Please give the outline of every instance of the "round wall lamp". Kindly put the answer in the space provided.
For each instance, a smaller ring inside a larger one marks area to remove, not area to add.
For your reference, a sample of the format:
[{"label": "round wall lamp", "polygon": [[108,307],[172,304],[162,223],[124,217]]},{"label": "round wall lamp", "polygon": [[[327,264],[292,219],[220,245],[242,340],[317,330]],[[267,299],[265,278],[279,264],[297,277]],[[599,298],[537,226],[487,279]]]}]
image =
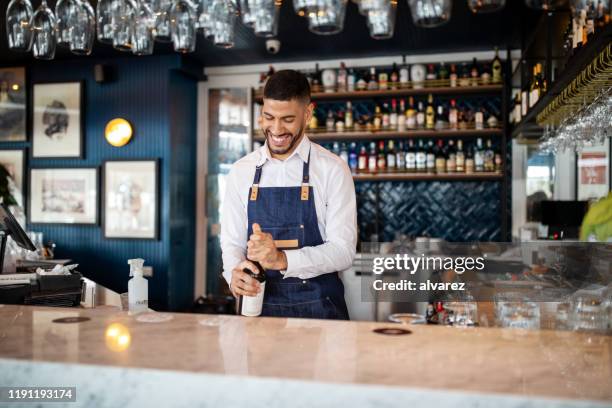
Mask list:
[{"label": "round wall lamp", "polygon": [[110,145],[117,147],[121,147],[127,144],[131,139],[133,134],[133,130],[131,124],[126,120],[122,118],[115,118],[108,122],[105,128],[105,138]]}]

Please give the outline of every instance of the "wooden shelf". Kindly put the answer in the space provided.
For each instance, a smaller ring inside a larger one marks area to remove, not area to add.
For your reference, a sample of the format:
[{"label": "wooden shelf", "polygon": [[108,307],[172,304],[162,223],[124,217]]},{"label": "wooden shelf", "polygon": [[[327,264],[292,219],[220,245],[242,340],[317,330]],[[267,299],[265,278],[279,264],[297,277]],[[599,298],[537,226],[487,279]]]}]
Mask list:
[{"label": "wooden shelf", "polygon": [[423,181],[450,180],[503,180],[503,172],[499,173],[495,172],[481,172],[468,174],[462,173],[444,173],[440,174],[418,173],[407,173],[400,172],[396,173],[358,173],[353,175],[354,181],[410,181],[408,180]]},{"label": "wooden shelf", "polygon": [[[491,85],[465,86],[449,87],[451,86],[437,87],[407,88],[380,90],[371,90],[344,92],[311,92],[311,98],[314,101],[329,100],[346,100],[376,98],[389,98],[402,96],[434,94],[435,95],[445,94],[449,95],[487,93],[501,93],[503,89],[503,84],[493,84]],[[263,94],[261,88],[254,93],[254,100],[259,103],[262,103],[262,98]]]},{"label": "wooden shelf", "polygon": [[[409,130],[403,131],[385,130],[381,130],[341,132],[307,132],[306,134],[312,141],[343,140],[358,140],[381,139],[396,139],[423,138],[451,138],[456,137],[499,136],[503,135],[503,130],[499,128],[486,128],[484,129],[430,130]],[[257,141],[264,141],[263,135],[257,134],[253,139]]]}]

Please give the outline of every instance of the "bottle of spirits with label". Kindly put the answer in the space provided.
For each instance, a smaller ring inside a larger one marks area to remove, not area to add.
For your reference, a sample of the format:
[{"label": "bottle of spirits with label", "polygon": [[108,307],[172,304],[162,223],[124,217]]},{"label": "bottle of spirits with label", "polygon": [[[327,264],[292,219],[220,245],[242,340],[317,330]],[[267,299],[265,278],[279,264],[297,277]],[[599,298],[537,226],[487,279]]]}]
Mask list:
[{"label": "bottle of spirits with label", "polygon": [[434,149],[435,159],[435,173],[441,174],[446,172],[446,164],[447,158],[442,139],[438,139],[436,148]]},{"label": "bottle of spirits with label", "polygon": [[423,103],[424,102],[420,101],[418,103],[418,109],[416,115],[416,128],[421,129],[425,128],[425,115]]},{"label": "bottle of spirits with label", "polygon": [[[427,154],[423,144],[423,140],[419,140],[418,145],[418,146],[415,157],[416,163],[416,171],[420,173],[422,172],[422,173],[426,172],[427,166]],[[408,164],[408,156],[407,158],[407,166]]]},{"label": "bottle of spirits with label", "polygon": [[435,118],[435,129],[438,130],[443,130],[448,128],[448,122],[446,112],[445,114],[443,106],[444,105],[440,104],[437,106],[437,110]]},{"label": "bottle of spirits with label", "polygon": [[403,88],[407,88],[409,84],[409,67],[405,62],[405,57],[403,57],[403,63],[401,69],[400,67],[399,76],[400,87]]},{"label": "bottle of spirits with label", "polygon": [[427,173],[435,173],[436,166],[435,163],[435,158],[434,145],[432,140],[429,140],[427,148],[426,157],[426,167]]},{"label": "bottle of spirits with label", "polygon": [[471,65],[470,74],[471,79],[470,84],[472,86],[477,86],[480,84],[478,83],[479,73],[476,58],[473,58],[472,67]]},{"label": "bottle of spirits with label", "polygon": [[469,69],[467,65],[468,64],[464,62],[463,64],[462,62],[461,72],[459,82],[459,86],[470,86],[470,74]]},{"label": "bottle of spirits with label", "polygon": [[397,127],[399,131],[404,131],[406,128],[406,110],[405,103],[404,99],[401,99],[400,102],[399,112],[397,114]]},{"label": "bottle of spirits with label", "polygon": [[451,64],[450,69],[450,73],[449,77],[450,83],[450,87],[457,87],[458,76],[457,73],[457,69],[455,64]]},{"label": "bottle of spirits with label", "polygon": [[342,132],[344,131],[345,121],[345,114],[343,111],[339,111],[336,119],[335,128],[336,132]]},{"label": "bottle of spirits with label", "polygon": [[454,130],[457,129],[458,125],[458,111],[456,105],[456,101],[453,99],[451,99],[450,104],[449,115],[448,119],[449,123],[449,128]]},{"label": "bottle of spirits with label", "polygon": [[351,101],[347,101],[346,106],[345,122],[344,126],[348,129],[352,129],[354,125],[353,114],[352,105]]},{"label": "bottle of spirits with label", "polygon": [[386,159],[387,171],[391,172],[395,172],[397,169],[396,156],[396,152],[395,150],[394,141],[389,139],[386,152]]},{"label": "bottle of spirits with label", "polygon": [[487,172],[494,172],[495,170],[495,154],[492,147],[492,143],[490,139],[487,139],[486,144],[486,148],[484,152],[484,171]]},{"label": "bottle of spirits with label", "polygon": [[348,72],[346,68],[345,62],[341,62],[340,64],[340,68],[337,75],[337,91],[340,92],[345,92],[347,89],[347,80]]},{"label": "bottle of spirits with label", "polygon": [[389,106],[387,102],[385,102],[384,104],[383,102],[382,115],[382,128],[387,130],[390,126],[390,113]]},{"label": "bottle of spirits with label", "polygon": [[492,83],[497,84],[501,83],[502,81],[502,63],[500,58],[499,57],[499,50],[496,46],[495,49],[495,56],[492,62]]},{"label": "bottle of spirits with label", "polygon": [[438,79],[443,80],[447,80],[449,76],[449,72],[447,67],[444,62],[441,62],[440,65],[438,72]]},{"label": "bottle of spirits with label", "polygon": [[495,172],[498,173],[502,173],[503,167],[503,161],[502,156],[500,152],[495,152],[494,158],[495,166]]},{"label": "bottle of spirits with label", "polygon": [[388,83],[389,77],[387,72],[383,70],[382,69],[378,75],[378,89],[383,90],[387,90],[388,88]]},{"label": "bottle of spirits with label", "polygon": [[403,141],[399,141],[395,159],[396,171],[401,172],[405,171],[406,169],[406,153],[404,150],[404,143]]},{"label": "bottle of spirits with label", "polygon": [[351,142],[349,149],[349,158],[348,163],[352,173],[356,173],[358,169],[359,161],[358,154],[356,150],[357,146],[355,142]]},{"label": "bottle of spirits with label", "polygon": [[406,125],[408,129],[415,129],[417,126],[416,112],[414,106],[414,99],[411,95],[409,98],[409,104],[408,108],[405,113],[406,119]]},{"label": "bottle of spirits with label", "polygon": [[318,128],[318,124],[317,109],[316,103],[313,102],[313,107],[312,116],[309,122],[309,129],[314,130],[315,130]]},{"label": "bottle of spirits with label", "polygon": [[366,76],[366,72],[362,72],[357,75],[358,77],[356,84],[356,89],[359,91],[368,89],[367,88],[367,83]]},{"label": "bottle of spirits with label", "polygon": [[360,151],[358,157],[358,171],[361,172],[367,172],[368,170],[368,156],[366,150],[366,148],[363,144],[360,148]]},{"label": "bottle of spirits with label", "polygon": [[385,172],[387,168],[385,149],[384,141],[380,140],[379,143],[377,159],[377,170],[380,172]]},{"label": "bottle of spirits with label", "polygon": [[475,165],[474,154],[473,149],[469,148],[468,148],[466,152],[465,165],[465,172],[466,174],[470,174],[474,173],[475,169]]},{"label": "bottle of spirits with label", "polygon": [[371,142],[370,145],[370,151],[368,157],[368,171],[372,173],[376,172],[377,168],[377,159],[378,161],[376,150],[376,146],[375,142]]},{"label": "bottle of spirits with label", "polygon": [[370,70],[370,76],[367,87],[368,90],[375,90],[379,89],[379,85],[377,81],[377,78],[376,71],[375,67],[371,67]]},{"label": "bottle of spirits with label", "polygon": [[446,171],[450,173],[455,173],[457,168],[456,163],[457,162],[456,158],[457,156],[456,151],[453,140],[449,140],[447,148],[447,152]]},{"label": "bottle of spirits with label", "polygon": [[435,80],[437,79],[437,75],[436,73],[434,64],[428,64],[427,73],[425,79],[428,80]]},{"label": "bottle of spirits with label", "polygon": [[484,151],[481,138],[477,138],[476,146],[474,150],[474,171],[477,172],[483,172],[484,170]]},{"label": "bottle of spirits with label", "polygon": [[486,85],[488,85],[491,81],[491,77],[490,68],[488,64],[484,64],[480,77],[481,81],[481,84]]},{"label": "bottle of spirits with label", "polygon": [[392,99],[391,104],[391,111],[389,115],[389,127],[394,130],[398,128],[398,118],[397,103],[396,99]]},{"label": "bottle of spirits with label", "polygon": [[541,66],[538,62],[533,69],[533,75],[530,88],[529,97],[529,108],[533,107],[539,99],[540,95],[540,80],[539,78]]},{"label": "bottle of spirits with label", "polygon": [[261,290],[256,296],[239,296],[237,308],[239,314],[245,316],[253,317],[261,315],[266,281],[266,273],[262,266],[257,262],[252,262],[256,265],[258,272],[257,274],[246,268],[242,270],[251,277],[259,282]]},{"label": "bottle of spirits with label", "polygon": [[463,149],[463,144],[461,139],[460,138],[457,142],[456,161],[456,172],[460,173],[464,173],[465,171],[465,155]]},{"label": "bottle of spirits with label", "polygon": [[375,110],[373,122],[373,127],[376,131],[377,130],[381,129],[382,125],[382,113],[380,105],[377,104],[375,107]]},{"label": "bottle of spirits with label", "polygon": [[333,111],[330,109],[329,108],[326,122],[326,130],[330,132],[335,130],[335,119]]},{"label": "bottle of spirits with label", "polygon": [[407,172],[412,173],[416,172],[419,167],[419,160],[422,161],[422,168],[425,169],[425,159],[424,152],[422,157],[417,157],[418,154],[414,145],[414,142],[411,138],[408,142],[408,146],[405,157],[405,164]]},{"label": "bottle of spirits with label", "polygon": [[475,127],[475,129],[480,130],[484,128],[484,108],[481,107],[481,108],[476,111],[474,115]]},{"label": "bottle of spirits with label", "polygon": [[390,82],[390,89],[396,89],[398,88],[399,74],[396,63],[393,63],[393,65],[391,73],[389,78]]},{"label": "bottle of spirits with label", "polygon": [[340,146],[340,153],[339,155],[341,159],[345,161],[345,163],[349,164],[349,153],[347,148],[346,143],[342,142]]},{"label": "bottle of spirits with label", "polygon": [[433,95],[429,93],[428,99],[428,103],[426,113],[425,121],[425,125],[426,129],[434,129],[435,125],[435,113],[433,103]]},{"label": "bottle of spirits with label", "polygon": [[351,92],[355,91],[355,89],[357,81],[355,70],[351,67],[348,71],[346,82],[347,82],[347,91]]}]

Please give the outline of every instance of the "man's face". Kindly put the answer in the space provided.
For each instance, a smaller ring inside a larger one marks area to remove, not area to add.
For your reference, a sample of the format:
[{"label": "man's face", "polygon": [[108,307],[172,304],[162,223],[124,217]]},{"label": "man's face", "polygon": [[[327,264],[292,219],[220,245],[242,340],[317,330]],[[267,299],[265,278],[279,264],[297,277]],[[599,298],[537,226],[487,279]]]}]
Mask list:
[{"label": "man's face", "polygon": [[312,105],[303,101],[295,99],[288,101],[282,101],[271,99],[264,99],[264,101],[261,118],[261,124],[270,152],[275,155],[288,155],[293,152],[298,143],[301,139],[307,124],[310,120],[312,113]]}]

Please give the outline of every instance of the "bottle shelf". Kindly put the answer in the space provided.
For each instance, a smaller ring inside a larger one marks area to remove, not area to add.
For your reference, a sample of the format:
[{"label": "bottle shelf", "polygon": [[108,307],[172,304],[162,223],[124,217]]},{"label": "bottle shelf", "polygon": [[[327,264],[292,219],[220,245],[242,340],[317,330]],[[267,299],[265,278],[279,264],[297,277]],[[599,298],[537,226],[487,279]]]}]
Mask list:
[{"label": "bottle shelf", "polygon": [[467,173],[443,173],[439,174],[427,173],[413,173],[398,172],[394,173],[357,173],[352,175],[355,182],[364,181],[408,181],[412,180],[416,181],[469,180],[503,180],[503,172],[480,172],[465,174]]},{"label": "bottle shelf", "polygon": [[[327,92],[323,91],[313,91],[311,94],[311,101],[332,100],[346,100],[376,98],[390,98],[402,96],[434,94],[432,95],[453,95],[462,94],[493,93],[501,93],[503,89],[503,84],[481,84],[474,86],[461,86],[451,87],[448,80],[425,80],[423,87],[416,88],[410,83],[400,88],[401,83],[394,86],[397,89],[341,91],[333,90]],[[263,92],[262,88],[255,91],[254,100],[258,103],[262,103]],[[393,86],[391,82],[389,86]]]},{"label": "bottle shelf", "polygon": [[[374,130],[352,131],[337,132],[319,131],[310,131],[306,133],[310,140],[317,141],[350,140],[389,139],[429,138],[446,138],[469,137],[475,137],[480,136],[484,137],[493,136],[500,136],[504,134],[502,128],[485,128],[483,129],[468,129],[426,130],[407,130],[403,131],[391,130]],[[263,142],[266,138],[259,132],[254,138],[255,141]]]}]

